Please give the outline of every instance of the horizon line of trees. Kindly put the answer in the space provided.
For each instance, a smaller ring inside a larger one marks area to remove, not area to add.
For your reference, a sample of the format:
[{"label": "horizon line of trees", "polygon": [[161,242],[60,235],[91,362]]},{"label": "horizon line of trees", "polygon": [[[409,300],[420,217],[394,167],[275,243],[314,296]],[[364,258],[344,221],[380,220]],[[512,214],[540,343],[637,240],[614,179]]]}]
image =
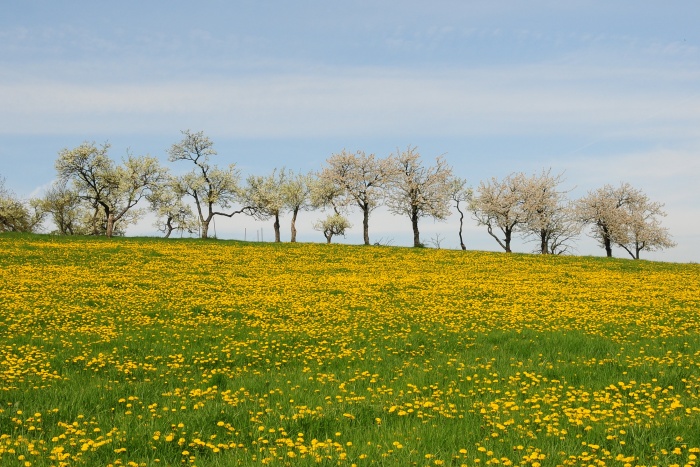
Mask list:
[{"label": "horizon line of trees", "polygon": [[129,151],[119,164],[109,157],[109,144],[82,143],[78,148],[60,150],[55,164],[57,179],[41,198],[22,201],[5,188],[4,178],[0,178],[0,231],[38,232],[46,218],[50,219],[58,235],[124,235],[127,226],[136,222],[150,209],[156,216],[156,227],[167,238],[174,232],[195,234],[208,239],[210,225],[215,216],[230,217],[242,214],[264,221],[273,220],[275,241],[280,243],[280,216],[286,212],[291,213],[291,242],[296,242],[298,216],[301,211],[322,210],[327,216],[314,222],[313,228],[321,232],[328,243],[351,228],[346,214],[354,207],[362,213],[363,243],[370,246],[369,223],[372,211],[384,204],[392,214],[410,218],[414,247],[422,247],[419,225],[420,218],[447,219],[453,207],[460,217],[458,235],[462,251],[467,249],[462,235],[466,213],[492,237],[505,252],[510,252],[514,235],[537,243],[536,252],[543,254],[566,254],[572,252],[576,239],[586,227],[610,258],[614,246],[620,247],[634,259],[639,259],[641,251],[656,251],[676,246],[660,219],[666,216],[661,203],[651,201],[642,191],[624,182],[619,186],[605,185],[576,200],[569,200],[563,188],[563,174],[552,174],[550,169],[529,176],[521,172],[480,182],[476,188],[469,187],[466,180],[455,175],[443,156],[436,157],[433,165],[425,164],[415,147],[408,147],[383,158],[362,151],[333,153],[319,172],[299,173],[283,168],[264,176],[250,175],[242,184],[240,172],[234,163],[222,168],[211,162],[217,153],[211,140],[203,133],[185,130],[182,140],[168,148],[168,162],[189,166],[189,172],[175,176],[153,156],[133,156]]}]

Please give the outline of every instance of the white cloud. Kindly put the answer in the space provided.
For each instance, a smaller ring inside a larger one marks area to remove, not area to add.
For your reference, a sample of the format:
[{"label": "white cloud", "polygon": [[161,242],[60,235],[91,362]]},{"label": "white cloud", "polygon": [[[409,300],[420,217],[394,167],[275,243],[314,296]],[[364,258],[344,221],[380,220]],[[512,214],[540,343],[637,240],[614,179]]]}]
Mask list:
[{"label": "white cloud", "polygon": [[[75,84],[57,81],[11,82],[0,83],[0,131],[7,133],[50,133],[115,131],[136,133],[168,130],[190,126],[187,122],[194,122],[214,133],[224,133],[233,136],[271,137],[365,134],[385,135],[417,132],[430,135],[469,135],[580,133],[603,134],[618,137],[649,137],[649,127],[659,127],[659,133],[697,138],[700,118],[700,96],[676,90],[670,85],[698,78],[698,72],[657,73],[658,86],[668,85],[669,89],[658,88],[652,93],[636,91],[622,80],[616,84],[596,84],[606,79],[602,70],[584,69],[577,71],[564,67],[524,67],[436,73],[415,73],[398,70],[352,69],[301,74],[271,75],[224,80],[203,79],[178,82],[131,84]],[[611,80],[621,75],[619,69],[606,76]]]}]

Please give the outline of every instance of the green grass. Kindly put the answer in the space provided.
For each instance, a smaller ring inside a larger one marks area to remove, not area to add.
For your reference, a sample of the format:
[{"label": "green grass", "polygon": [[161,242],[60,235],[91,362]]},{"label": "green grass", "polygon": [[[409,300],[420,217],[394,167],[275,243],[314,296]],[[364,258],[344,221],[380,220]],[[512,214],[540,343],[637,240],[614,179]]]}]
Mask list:
[{"label": "green grass", "polygon": [[0,466],[119,465],[433,465],[571,465],[694,465],[700,452],[700,266],[600,258],[558,257],[382,247],[306,244],[262,244],[208,240],[115,239],[1,235],[0,270]]}]

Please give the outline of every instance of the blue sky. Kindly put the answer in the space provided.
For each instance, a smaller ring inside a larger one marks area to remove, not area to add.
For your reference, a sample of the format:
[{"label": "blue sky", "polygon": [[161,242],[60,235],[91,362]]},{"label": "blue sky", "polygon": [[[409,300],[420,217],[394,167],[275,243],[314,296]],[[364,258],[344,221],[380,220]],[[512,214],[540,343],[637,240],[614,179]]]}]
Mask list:
[{"label": "blue sky", "polygon": [[[443,153],[457,174],[474,186],[481,180],[520,171],[532,173],[551,167],[554,173],[564,172],[573,199],[607,183],[629,182],[666,206],[665,222],[679,246],[646,258],[671,261],[700,261],[700,58],[699,3],[688,0],[669,2],[634,1],[382,1],[212,1],[195,3],[180,1],[63,2],[5,1],[0,22],[0,174],[14,192],[23,197],[36,195],[55,178],[53,164],[60,149],[79,145],[82,141],[111,142],[111,156],[118,160],[130,149],[134,154],[150,154],[166,161],[166,149],[181,138],[181,129],[203,130],[215,141],[220,166],[235,162],[245,175],[264,175],[277,166],[306,171],[320,168],[332,152],[361,149],[382,157],[409,145],[417,146],[426,162]],[[395,245],[411,245],[410,221],[378,209],[370,220],[371,240],[392,239]],[[261,228],[264,237],[272,238],[271,224],[240,217],[216,221],[219,238],[253,238]],[[457,247],[456,218],[444,222],[422,221],[423,240],[444,235],[443,247]],[[465,234],[469,249],[498,250],[495,241],[468,219]],[[299,216],[300,241],[323,241],[310,225],[322,214],[315,212]],[[602,249],[582,235],[577,252],[602,256]],[[351,215],[354,226],[344,242],[361,244],[361,219]],[[128,234],[156,234],[147,218]],[[518,241],[514,250],[528,252],[535,246]],[[173,173],[186,170],[187,166],[170,164]]]}]

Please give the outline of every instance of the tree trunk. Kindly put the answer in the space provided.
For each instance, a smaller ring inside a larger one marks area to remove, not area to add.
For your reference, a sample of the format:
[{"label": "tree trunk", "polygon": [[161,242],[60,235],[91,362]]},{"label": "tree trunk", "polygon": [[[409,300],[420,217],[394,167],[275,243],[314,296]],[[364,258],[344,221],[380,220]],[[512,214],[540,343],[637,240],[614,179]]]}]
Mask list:
[{"label": "tree trunk", "polygon": [[606,234],[603,239],[604,241],[604,247],[606,252],[606,256],[610,258],[612,257],[612,247],[610,239]]},{"label": "tree trunk", "polygon": [[295,225],[295,223],[297,218],[298,210],[296,207],[293,211],[293,214],[291,222],[291,242],[294,243],[296,242],[296,237],[297,231]]},{"label": "tree trunk", "polygon": [[169,238],[171,234],[174,229],[172,225],[172,221],[173,217],[171,216],[169,216],[166,221],[166,227],[165,238]]},{"label": "tree trunk", "polygon": [[[507,251],[507,247],[506,246],[502,241],[497,234],[494,233],[492,225],[488,223],[486,224],[488,233],[495,239],[501,248],[502,248],[506,251]],[[506,232],[501,229],[504,233],[505,235],[505,233]]]},{"label": "tree trunk", "polygon": [[598,224],[601,229],[602,235],[603,244],[606,252],[606,256],[610,258],[612,257],[612,244],[609,232],[605,224],[599,222]]},{"label": "tree trunk", "polygon": [[506,253],[511,253],[512,251],[510,246],[512,237],[512,229],[506,229],[504,233],[505,233],[504,242],[504,248]]},{"label": "tree trunk", "polygon": [[540,236],[541,244],[540,246],[541,250],[541,254],[548,254],[549,252],[547,238],[547,231],[543,229],[540,232]]},{"label": "tree trunk", "polygon": [[368,231],[369,215],[369,210],[367,207],[363,209],[363,228],[364,244],[366,245],[370,245],[369,235]]},{"label": "tree trunk", "polygon": [[109,239],[113,236],[114,222],[114,214],[110,212],[107,216],[107,220],[106,235]]},{"label": "tree trunk", "polygon": [[279,243],[280,241],[281,243],[280,228],[279,215],[277,212],[275,215],[275,220],[273,225],[275,236],[275,242]]},{"label": "tree trunk", "polygon": [[463,220],[464,216],[463,212],[459,209],[459,204],[457,204],[457,209],[460,215],[459,234],[460,245],[462,250],[465,251],[466,249],[463,239],[463,234],[462,236],[463,228]]},{"label": "tree trunk", "polygon": [[203,239],[207,239],[208,237],[208,230],[210,221],[208,220],[202,220],[201,223],[201,238]]},{"label": "tree trunk", "polygon": [[418,225],[418,217],[417,212],[413,212],[411,218],[414,237],[414,247],[421,247],[423,246],[420,241],[420,235]]},{"label": "tree trunk", "polygon": [[618,244],[619,246],[625,250],[629,254],[632,259],[638,259],[638,250],[635,257],[635,252],[633,252],[627,245],[623,244]]}]

